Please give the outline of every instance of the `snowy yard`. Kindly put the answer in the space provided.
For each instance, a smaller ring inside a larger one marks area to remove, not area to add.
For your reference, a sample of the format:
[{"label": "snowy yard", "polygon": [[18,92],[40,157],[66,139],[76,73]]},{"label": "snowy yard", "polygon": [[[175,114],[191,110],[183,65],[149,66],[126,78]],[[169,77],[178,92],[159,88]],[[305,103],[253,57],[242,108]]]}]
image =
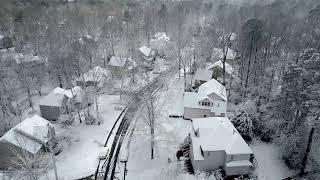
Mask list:
[{"label": "snowy yard", "polygon": [[287,166],[285,165],[280,156],[280,151],[276,144],[268,144],[261,142],[257,141],[253,141],[255,142],[250,146],[252,149],[256,159],[258,162],[258,167],[256,171],[257,171],[258,177],[259,180],[279,180],[281,179],[289,176],[295,174],[293,171],[289,170]]},{"label": "snowy yard", "polygon": [[158,99],[155,106],[157,112],[156,117],[156,134],[155,157],[154,161],[150,159],[150,142],[148,132],[148,127],[145,126],[143,120],[137,121],[137,127],[131,142],[128,164],[128,172],[127,179],[131,180],[138,179],[153,179],[158,175],[160,171],[167,169],[169,165],[168,158],[175,162],[175,154],[180,142],[181,144],[191,130],[191,122],[184,120],[181,118],[169,118],[169,114],[183,115],[183,78],[179,79],[177,75],[175,78],[171,78],[167,84],[168,90],[164,89],[159,91]]},{"label": "snowy yard", "polygon": [[[104,145],[106,139],[114,123],[120,114],[122,110],[116,111],[115,108],[120,101],[119,96],[103,95],[99,97],[99,104],[100,114],[103,120],[103,124],[99,125],[85,125],[84,123],[75,125],[67,128],[63,128],[59,127],[55,129],[58,137],[66,137],[68,142],[64,147],[62,152],[56,157],[56,161],[58,172],[60,179],[74,179],[88,176],[94,173],[96,169],[98,162],[98,157],[99,151]],[[53,177],[53,172],[50,172],[49,177]]]}]

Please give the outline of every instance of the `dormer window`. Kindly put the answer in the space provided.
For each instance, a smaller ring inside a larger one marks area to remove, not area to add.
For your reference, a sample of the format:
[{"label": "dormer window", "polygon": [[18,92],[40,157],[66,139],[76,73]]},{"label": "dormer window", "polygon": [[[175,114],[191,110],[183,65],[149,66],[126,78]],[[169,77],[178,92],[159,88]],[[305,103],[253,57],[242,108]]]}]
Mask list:
[{"label": "dormer window", "polygon": [[213,106],[213,103],[211,102],[203,101],[198,103],[200,104],[198,105],[207,106]]}]

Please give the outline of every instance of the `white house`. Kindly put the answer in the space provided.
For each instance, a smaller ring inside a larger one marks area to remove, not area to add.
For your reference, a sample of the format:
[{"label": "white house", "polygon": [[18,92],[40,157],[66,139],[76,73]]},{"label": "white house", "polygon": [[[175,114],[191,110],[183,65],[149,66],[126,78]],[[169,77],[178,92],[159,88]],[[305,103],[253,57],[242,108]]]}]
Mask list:
[{"label": "white house", "polygon": [[[11,129],[5,134],[0,138],[0,169],[4,168],[8,168],[11,164],[13,158],[17,156],[17,153],[25,153],[29,155],[33,155],[37,154],[42,151],[45,151],[47,146],[49,142],[54,140],[54,131],[53,127],[51,123],[45,119],[37,115],[32,116],[34,117],[27,118]],[[51,127],[53,131],[49,131]]]},{"label": "white house", "polygon": [[200,86],[198,92],[185,92],[184,97],[184,118],[187,119],[207,117],[212,117],[219,116],[223,117],[226,116],[227,106],[227,98],[226,91],[225,87],[216,80],[215,79],[211,79],[211,80],[201,85]]},{"label": "white house", "polygon": [[253,153],[251,149],[238,132],[231,122],[227,117],[211,117],[207,118],[198,118],[192,119],[193,127],[193,132],[191,136],[190,157],[193,167],[195,171],[212,171],[220,168],[224,169],[227,176],[244,175],[249,173],[252,166],[250,159]]},{"label": "white house", "polygon": [[144,46],[143,46],[139,48],[139,51],[143,58],[148,61],[153,61],[155,56],[155,52],[152,48]]},{"label": "white house", "polygon": [[196,86],[197,87],[206,82],[212,79],[213,77],[213,71],[206,69],[197,69],[194,76],[193,81],[193,86]]},{"label": "white house", "polygon": [[78,86],[84,86],[85,84],[86,88],[88,86],[100,86],[109,78],[111,73],[106,69],[99,67],[101,66],[97,66],[92,69],[91,69],[76,80],[77,87]]}]

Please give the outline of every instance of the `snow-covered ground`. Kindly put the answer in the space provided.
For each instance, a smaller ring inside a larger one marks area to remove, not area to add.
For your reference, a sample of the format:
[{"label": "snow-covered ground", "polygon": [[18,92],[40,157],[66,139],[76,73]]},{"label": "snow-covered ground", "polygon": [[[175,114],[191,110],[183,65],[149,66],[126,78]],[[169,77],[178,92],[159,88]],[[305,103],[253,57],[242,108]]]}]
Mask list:
[{"label": "snow-covered ground", "polygon": [[182,118],[169,118],[169,114],[176,114],[181,115],[183,112],[183,89],[184,83],[183,78],[179,79],[177,75],[176,77],[171,78],[167,84],[168,89],[161,89],[158,93],[158,99],[155,104],[156,110],[156,122],[155,128],[156,133],[155,156],[154,160],[150,160],[150,151],[149,128],[145,125],[144,121],[140,119],[137,123],[136,129],[130,145],[130,151],[127,169],[128,171],[127,180],[141,179],[154,179],[158,175],[160,171],[166,171],[169,165],[168,158],[172,161],[175,161],[175,153],[180,143],[182,143],[185,138],[191,130],[192,126],[190,121],[183,120]]},{"label": "snow-covered ground", "polygon": [[257,171],[258,177],[259,180],[279,180],[283,178],[288,177],[296,173],[292,171],[288,169],[288,168],[281,159],[280,155],[280,151],[276,144],[268,144],[258,141],[254,141],[252,145],[249,145],[252,149],[256,159],[258,163],[258,167],[256,171]]},{"label": "snow-covered ground", "polygon": [[[75,125],[67,128],[57,127],[56,132],[58,137],[64,137],[69,143],[69,145],[65,145],[62,152],[56,157],[56,163],[60,179],[74,179],[88,176],[94,173],[96,169],[98,162],[98,156],[101,149],[103,147],[107,137],[114,123],[121,113],[121,110],[115,110],[115,106],[119,106],[118,102],[120,101],[119,96],[107,95],[103,95],[99,97],[99,105],[100,115],[104,123],[100,125],[85,125],[84,123]],[[53,172],[49,172],[49,177],[53,177]]]}]

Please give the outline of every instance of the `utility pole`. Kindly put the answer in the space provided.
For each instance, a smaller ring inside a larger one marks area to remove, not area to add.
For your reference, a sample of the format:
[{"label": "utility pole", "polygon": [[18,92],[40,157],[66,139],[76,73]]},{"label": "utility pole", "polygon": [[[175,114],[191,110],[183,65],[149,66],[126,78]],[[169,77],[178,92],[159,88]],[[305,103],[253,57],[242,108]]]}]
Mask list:
[{"label": "utility pole", "polygon": [[126,179],[127,171],[127,161],[124,161],[125,165],[124,166],[123,179],[124,180]]}]

